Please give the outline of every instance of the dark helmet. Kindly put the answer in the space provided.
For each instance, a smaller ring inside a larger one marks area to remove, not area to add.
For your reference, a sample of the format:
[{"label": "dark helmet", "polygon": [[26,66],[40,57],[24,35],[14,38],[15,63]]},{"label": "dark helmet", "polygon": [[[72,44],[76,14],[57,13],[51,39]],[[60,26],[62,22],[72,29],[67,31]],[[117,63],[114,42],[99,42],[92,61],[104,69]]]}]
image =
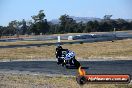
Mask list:
[{"label": "dark helmet", "polygon": [[58,45],[56,49],[57,51],[63,49],[61,45]]}]

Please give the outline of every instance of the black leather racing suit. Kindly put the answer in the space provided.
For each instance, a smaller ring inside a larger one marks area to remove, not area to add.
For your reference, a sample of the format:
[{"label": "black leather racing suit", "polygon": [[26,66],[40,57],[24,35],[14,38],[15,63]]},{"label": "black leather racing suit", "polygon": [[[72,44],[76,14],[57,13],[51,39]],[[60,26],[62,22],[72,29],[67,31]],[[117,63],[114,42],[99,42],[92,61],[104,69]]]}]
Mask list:
[{"label": "black leather racing suit", "polygon": [[63,51],[67,51],[69,49],[57,48],[56,49],[56,58],[58,59],[57,64],[61,64],[61,62],[63,62],[61,58],[59,57],[62,57],[62,53]]}]

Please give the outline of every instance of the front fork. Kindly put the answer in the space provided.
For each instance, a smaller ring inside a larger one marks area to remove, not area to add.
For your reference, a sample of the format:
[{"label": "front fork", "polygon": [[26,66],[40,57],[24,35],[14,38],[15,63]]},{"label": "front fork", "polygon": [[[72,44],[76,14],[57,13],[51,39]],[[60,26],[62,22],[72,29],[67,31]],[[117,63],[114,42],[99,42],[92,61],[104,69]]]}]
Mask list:
[{"label": "front fork", "polygon": [[66,66],[66,60],[64,60],[62,64],[62,66]]}]

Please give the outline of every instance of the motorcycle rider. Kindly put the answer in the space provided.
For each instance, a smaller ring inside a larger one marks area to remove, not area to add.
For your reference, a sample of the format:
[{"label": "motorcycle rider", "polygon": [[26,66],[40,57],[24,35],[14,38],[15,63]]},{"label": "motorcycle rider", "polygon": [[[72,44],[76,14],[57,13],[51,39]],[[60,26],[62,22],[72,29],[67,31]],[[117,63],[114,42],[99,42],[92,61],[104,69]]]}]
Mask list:
[{"label": "motorcycle rider", "polygon": [[61,60],[63,50],[64,51],[68,51],[68,49],[63,49],[61,45],[58,45],[56,49],[56,58],[58,59],[57,64],[61,64],[61,61],[60,63]]},{"label": "motorcycle rider", "polygon": [[78,68],[79,68],[80,64],[75,58],[75,53],[74,52],[67,49],[63,49],[62,46],[59,45],[56,49],[56,58],[58,59],[57,63],[58,65],[61,64],[63,66],[67,64],[71,65],[69,66],[74,66]]},{"label": "motorcycle rider", "polygon": [[64,53],[61,53],[65,51],[65,55],[63,56],[65,60],[69,61],[70,65],[71,64],[75,63],[71,60],[75,59],[75,53],[74,52],[67,49],[63,49],[62,46],[59,45],[56,49],[56,58],[58,58],[57,64],[61,64],[60,61],[63,54]]}]

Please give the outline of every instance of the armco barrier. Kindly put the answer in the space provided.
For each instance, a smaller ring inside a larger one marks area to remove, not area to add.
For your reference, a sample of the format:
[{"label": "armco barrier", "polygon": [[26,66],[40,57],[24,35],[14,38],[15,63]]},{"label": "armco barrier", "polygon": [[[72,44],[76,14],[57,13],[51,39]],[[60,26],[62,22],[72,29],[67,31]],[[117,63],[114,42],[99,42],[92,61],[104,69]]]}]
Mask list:
[{"label": "armco barrier", "polygon": [[[94,39],[82,40],[75,41],[69,42],[61,42],[57,43],[59,42],[53,43],[48,43],[38,44],[34,44],[20,45],[12,45],[4,46],[0,46],[0,48],[11,48],[24,47],[31,47],[35,46],[38,47],[43,46],[47,46],[56,45],[54,46],[58,45],[71,44],[81,44],[86,43],[99,42],[107,41],[111,41],[115,40],[115,39],[115,38],[93,38]],[[120,40],[125,38],[116,38],[116,41],[117,40]]]}]

